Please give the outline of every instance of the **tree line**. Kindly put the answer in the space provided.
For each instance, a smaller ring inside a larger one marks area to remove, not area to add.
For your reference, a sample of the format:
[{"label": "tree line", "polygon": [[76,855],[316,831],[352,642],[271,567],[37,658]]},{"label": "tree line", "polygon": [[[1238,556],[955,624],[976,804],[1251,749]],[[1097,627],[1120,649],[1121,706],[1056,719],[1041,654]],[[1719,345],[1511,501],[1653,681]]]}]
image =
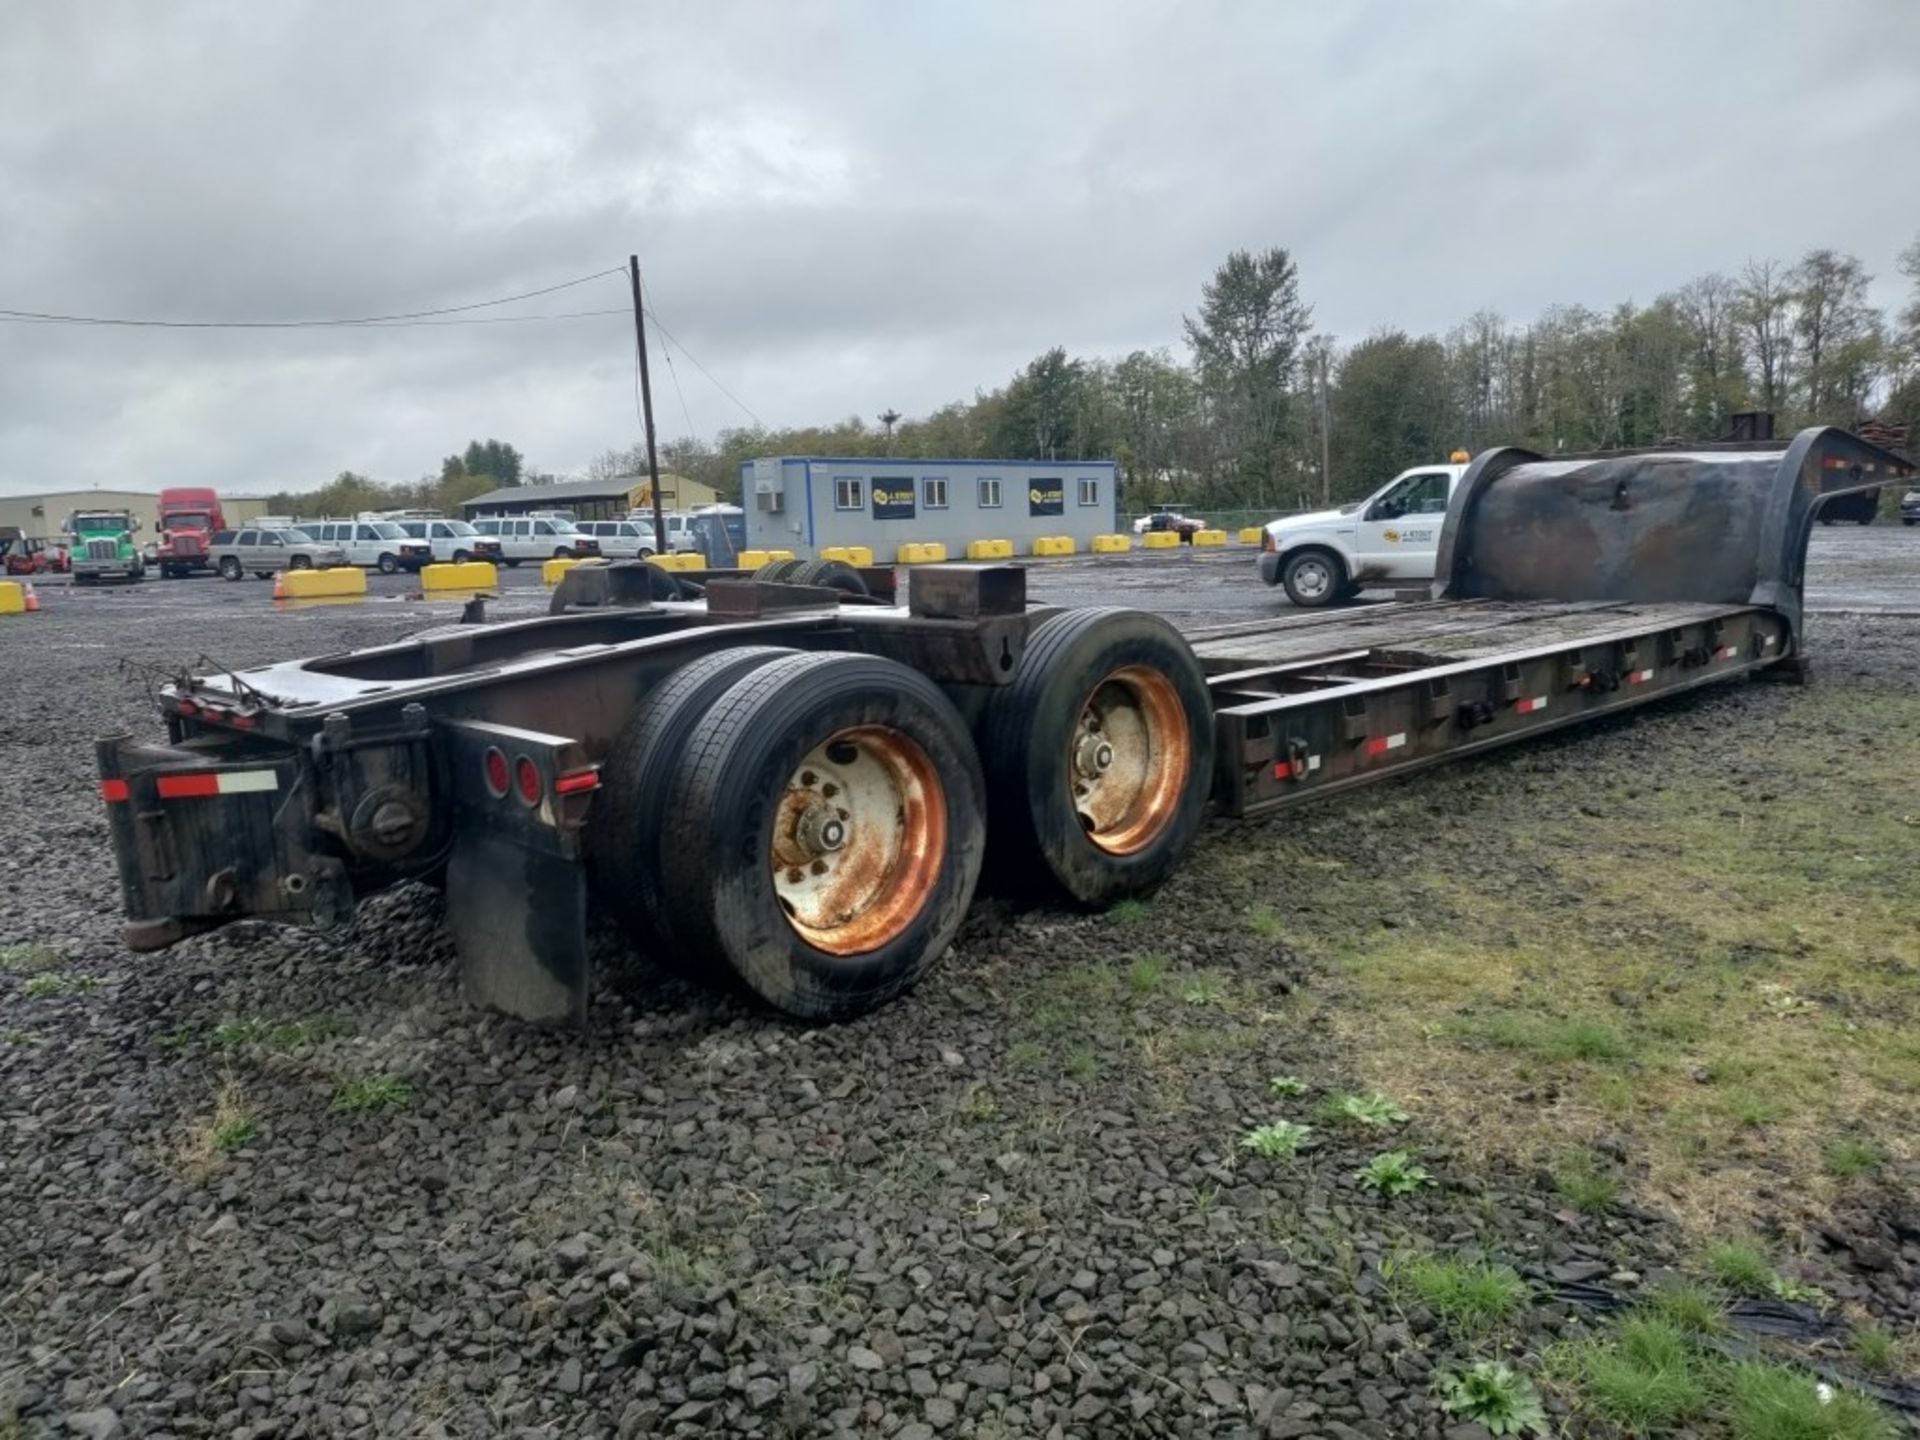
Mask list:
[{"label": "tree line", "polygon": [[[1163,502],[1202,508],[1285,508],[1361,497],[1403,467],[1507,443],[1549,453],[1720,439],[1737,411],[1773,411],[1779,435],[1812,423],[1854,425],[1873,415],[1920,433],[1920,238],[1898,260],[1910,287],[1905,304],[1889,315],[1869,301],[1870,276],[1855,256],[1815,248],[1790,265],[1770,258],[1697,277],[1643,305],[1626,300],[1607,310],[1557,304],[1526,324],[1483,309],[1439,335],[1385,328],[1349,346],[1314,330],[1296,261],[1285,248],[1232,252],[1203,285],[1195,311],[1183,318],[1184,355],[1164,347],[1106,360],[1048,348],[1002,385],[913,418],[853,416],[827,425],[725,428],[712,438],[682,437],[660,445],[661,467],[736,496],[741,462],[769,454],[896,455],[909,458],[1112,459],[1119,464],[1129,510]],[[382,502],[451,506],[497,484],[541,483],[514,448],[489,440],[445,461],[441,475],[395,488],[344,473],[322,496],[373,485]],[[644,475],[644,447],[607,450],[588,466],[589,479]]]}]

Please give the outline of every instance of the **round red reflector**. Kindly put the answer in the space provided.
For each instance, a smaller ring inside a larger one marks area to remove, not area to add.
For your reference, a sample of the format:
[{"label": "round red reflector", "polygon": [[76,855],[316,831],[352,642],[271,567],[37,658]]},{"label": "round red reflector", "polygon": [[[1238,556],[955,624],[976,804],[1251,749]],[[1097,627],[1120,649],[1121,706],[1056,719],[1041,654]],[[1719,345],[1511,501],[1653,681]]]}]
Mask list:
[{"label": "round red reflector", "polygon": [[490,747],[484,754],[484,772],[488,790],[496,798],[503,797],[508,791],[510,778],[508,762],[503,752],[496,747]]},{"label": "round red reflector", "polygon": [[538,769],[531,759],[523,755],[515,761],[515,776],[520,797],[528,805],[537,805],[542,797],[542,780]]}]

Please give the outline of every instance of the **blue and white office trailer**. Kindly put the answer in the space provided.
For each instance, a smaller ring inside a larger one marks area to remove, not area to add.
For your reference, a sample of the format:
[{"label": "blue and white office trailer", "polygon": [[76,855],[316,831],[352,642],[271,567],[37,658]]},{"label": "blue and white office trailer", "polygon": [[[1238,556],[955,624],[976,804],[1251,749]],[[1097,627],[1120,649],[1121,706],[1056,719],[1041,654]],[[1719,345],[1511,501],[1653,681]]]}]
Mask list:
[{"label": "blue and white office trailer", "polygon": [[750,549],[788,550],[808,559],[827,547],[867,546],[881,564],[895,560],[900,546],[910,543],[943,543],[950,559],[965,559],[968,542],[989,539],[1011,540],[1016,555],[1029,554],[1035,537],[1068,535],[1085,552],[1095,534],[1114,532],[1117,522],[1117,484],[1113,461],[931,460],[896,458],[771,457],[742,463],[742,499]]}]

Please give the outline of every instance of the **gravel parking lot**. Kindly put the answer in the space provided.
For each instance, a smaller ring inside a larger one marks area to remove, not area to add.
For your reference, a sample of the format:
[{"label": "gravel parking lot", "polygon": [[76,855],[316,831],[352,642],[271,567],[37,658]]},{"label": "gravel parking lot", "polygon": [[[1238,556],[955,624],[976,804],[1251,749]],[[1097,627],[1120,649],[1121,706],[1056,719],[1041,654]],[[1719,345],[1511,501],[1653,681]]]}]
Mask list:
[{"label": "gravel parking lot", "polygon": [[[1572,795],[1629,819],[1636,776],[1695,767],[1763,774],[1803,695],[1860,686],[1904,724],[1920,711],[1920,532],[1885,526],[1817,531],[1810,580],[1814,685],[1736,687],[1420,778],[1269,824],[1215,824],[1184,871],[1150,904],[1095,917],[980,900],[947,962],[906,999],[848,1026],[806,1029],[689,983],[600,930],[592,1018],[584,1033],[539,1032],[461,1005],[436,893],[417,885],[373,899],[343,929],[319,935],[245,922],[143,958],[120,949],[117,881],[94,783],[93,736],[157,730],[146,668],[206,656],[233,666],[390,640],[453,617],[458,606],[405,600],[406,577],[374,577],[367,603],[276,611],[263,583],[194,580],[86,592],[46,586],[43,614],[0,622],[9,692],[0,719],[0,1434],[292,1436],[734,1434],[776,1436],[1477,1436],[1437,1403],[1435,1373],[1498,1354],[1530,1363],[1612,1305],[1690,1268],[1698,1238],[1651,1187],[1584,1209],[1544,1165],[1473,1142],[1437,1105],[1379,1129],[1325,1122],[1301,1157],[1263,1158],[1237,1143],[1250,1128],[1352,1089],[1375,1072],[1334,1018],[1346,982],[1317,939],[1312,878],[1277,857],[1305,855],[1382,896],[1370,925],[1420,923],[1420,902],[1395,890],[1422,809],[1466,828],[1484,800],[1492,825]],[[1883,1190],[1847,1191],[1824,1221],[1778,1196],[1754,1215],[1845,1315],[1911,1334],[1920,1267],[1912,1153],[1892,1139]],[[1243,551],[1036,566],[1033,598],[1154,608],[1187,625],[1282,611]],[[1411,1254],[1464,1254],[1510,1266],[1535,1288],[1519,1311],[1477,1331],[1404,1279]],[[1533,859],[1490,833],[1469,849],[1474,885],[1492,893],[1534,879]],[[1355,1178],[1377,1154],[1411,1149],[1435,1182],[1388,1200]],[[544,608],[536,570],[509,572],[497,617]],[[1548,1402],[1570,1434],[1621,1433],[1549,1384]],[[1520,1108],[1553,1103],[1525,1076],[1508,1087]]]}]

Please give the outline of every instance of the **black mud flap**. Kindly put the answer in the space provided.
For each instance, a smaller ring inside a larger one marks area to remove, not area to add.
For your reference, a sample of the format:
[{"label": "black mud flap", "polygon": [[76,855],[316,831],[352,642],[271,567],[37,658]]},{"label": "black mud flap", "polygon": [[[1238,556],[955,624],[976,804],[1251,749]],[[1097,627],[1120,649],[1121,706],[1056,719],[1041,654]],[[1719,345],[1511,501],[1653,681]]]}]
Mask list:
[{"label": "black mud flap", "polygon": [[598,781],[598,769],[582,757],[576,742],[563,737],[479,722],[451,722],[441,726],[456,828],[447,873],[447,922],[461,960],[464,993],[472,1002],[542,1025],[584,1022],[590,978],[586,946],[586,887],[581,855],[581,828]]}]

